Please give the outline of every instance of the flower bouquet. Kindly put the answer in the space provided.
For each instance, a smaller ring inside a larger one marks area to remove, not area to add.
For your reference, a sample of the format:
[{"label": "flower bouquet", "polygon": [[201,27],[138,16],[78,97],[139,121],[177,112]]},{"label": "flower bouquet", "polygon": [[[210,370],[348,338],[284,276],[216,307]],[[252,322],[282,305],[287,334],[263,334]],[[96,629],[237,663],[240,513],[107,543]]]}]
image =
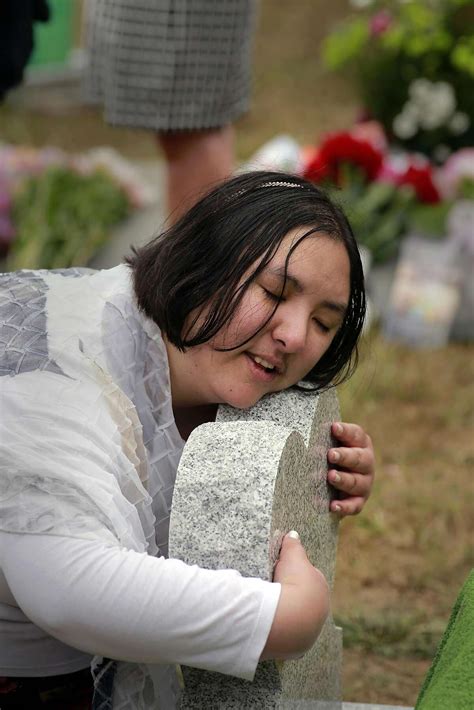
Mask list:
[{"label": "flower bouquet", "polygon": [[5,145],[0,147],[0,256],[6,257],[5,269],[10,270],[25,268],[51,268],[86,265],[107,240],[112,226],[125,218],[134,209],[150,202],[148,186],[142,184],[129,165],[114,152],[107,149],[95,150],[80,156],[71,156],[56,148],[37,149]]},{"label": "flower bouquet", "polygon": [[463,149],[453,154],[444,166],[436,167],[425,156],[391,148],[382,127],[377,121],[356,124],[351,130],[325,135],[319,144],[305,149],[303,173],[307,179],[324,187],[347,213],[359,243],[369,249],[374,263],[381,263],[397,255],[402,238],[408,231],[440,238],[446,235],[446,220],[455,200],[474,197],[474,149]]},{"label": "flower bouquet", "polygon": [[443,163],[450,153],[464,147],[474,145],[474,4],[469,0],[351,0],[355,13],[327,38],[323,47],[323,59],[328,69],[349,71],[357,84],[365,114],[381,123],[390,141],[411,151],[421,152],[437,163]]}]

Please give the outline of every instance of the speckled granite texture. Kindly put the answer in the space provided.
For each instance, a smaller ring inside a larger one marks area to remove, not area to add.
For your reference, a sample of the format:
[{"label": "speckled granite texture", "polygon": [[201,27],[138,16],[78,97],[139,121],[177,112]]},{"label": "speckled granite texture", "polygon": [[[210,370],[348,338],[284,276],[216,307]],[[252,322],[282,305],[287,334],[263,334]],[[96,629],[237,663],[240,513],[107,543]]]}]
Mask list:
[{"label": "speckled granite texture", "polygon": [[[333,583],[337,540],[337,518],[328,511],[331,494],[326,481],[327,468],[326,453],[331,444],[330,423],[339,419],[337,399],[333,391],[318,396],[289,391],[269,396],[249,410],[236,410],[221,406],[215,423],[205,424],[194,431],[184,449],[175,484],[170,527],[170,555],[189,563],[212,569],[234,568],[246,576],[257,576],[270,580],[283,535],[291,529],[298,530],[311,562],[322,569],[331,587]],[[289,708],[298,700],[326,701],[323,710],[340,710],[342,634],[329,618],[315,646],[299,661],[260,663],[253,683],[218,674],[187,668],[183,669],[185,684],[181,708]]]}]

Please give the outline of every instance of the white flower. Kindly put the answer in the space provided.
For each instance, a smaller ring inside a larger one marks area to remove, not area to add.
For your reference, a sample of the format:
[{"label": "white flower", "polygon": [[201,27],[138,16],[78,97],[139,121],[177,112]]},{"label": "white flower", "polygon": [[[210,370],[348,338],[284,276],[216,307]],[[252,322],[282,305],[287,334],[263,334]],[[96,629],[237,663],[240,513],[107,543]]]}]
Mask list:
[{"label": "white flower", "polygon": [[408,91],[410,99],[405,106],[405,110],[409,105],[413,112],[416,110],[420,127],[425,130],[432,130],[444,125],[451,119],[456,107],[456,99],[454,90],[452,86],[446,82],[441,81],[437,82],[432,82],[425,78],[420,78],[411,82]]},{"label": "white flower", "polygon": [[401,139],[408,139],[413,137],[417,133],[418,127],[416,120],[409,112],[402,112],[395,117],[392,124],[393,130],[396,136]]},{"label": "white flower", "polygon": [[408,91],[409,95],[416,101],[423,101],[429,96],[432,84],[428,79],[424,78],[420,78],[415,80],[410,83]]},{"label": "white flower", "polygon": [[468,115],[464,112],[456,112],[452,117],[448,125],[449,129],[453,134],[458,135],[462,134],[469,128],[470,124],[470,120]]},{"label": "white flower", "polygon": [[413,101],[407,101],[402,108],[402,112],[405,116],[409,118],[418,125],[422,114],[422,106]]},{"label": "white flower", "polygon": [[411,159],[408,153],[404,150],[392,149],[389,153],[387,157],[387,163],[390,169],[396,174],[400,175],[406,171],[410,165]]},{"label": "white flower", "polygon": [[437,128],[443,125],[445,116],[435,109],[429,109],[424,112],[420,118],[420,125],[422,129],[427,130],[432,130]]},{"label": "white flower", "polygon": [[453,88],[449,83],[440,81],[433,84],[433,101],[435,102],[439,112],[444,114],[447,117],[451,115],[455,111],[456,105],[456,96]]}]

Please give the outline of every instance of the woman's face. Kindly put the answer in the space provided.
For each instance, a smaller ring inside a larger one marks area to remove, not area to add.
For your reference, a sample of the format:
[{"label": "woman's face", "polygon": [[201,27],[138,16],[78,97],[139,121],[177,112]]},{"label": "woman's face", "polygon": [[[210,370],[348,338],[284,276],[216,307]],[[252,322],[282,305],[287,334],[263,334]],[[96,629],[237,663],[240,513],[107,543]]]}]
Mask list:
[{"label": "woman's face", "polygon": [[234,350],[222,351],[218,349],[231,347],[243,342],[260,327],[274,309],[283,284],[286,257],[293,244],[308,231],[307,227],[293,230],[286,235],[272,260],[250,285],[230,322],[209,342],[190,348],[183,354],[175,350],[170,358],[173,398],[176,404],[184,406],[217,403],[226,403],[239,408],[246,408],[254,404],[265,394],[285,389],[301,380],[315,365],[327,350],[343,320],[348,303],[350,290],[350,262],[344,245],[322,233],[317,233],[306,238],[298,245],[290,258],[283,299],[269,322],[248,342]]}]

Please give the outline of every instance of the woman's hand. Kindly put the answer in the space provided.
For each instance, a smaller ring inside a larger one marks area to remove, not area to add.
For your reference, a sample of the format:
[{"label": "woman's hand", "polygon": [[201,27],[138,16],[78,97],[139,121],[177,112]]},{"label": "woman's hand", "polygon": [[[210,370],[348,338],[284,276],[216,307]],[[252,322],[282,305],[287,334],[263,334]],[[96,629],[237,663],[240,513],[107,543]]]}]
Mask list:
[{"label": "woman's hand", "polygon": [[362,509],[370,494],[375,474],[375,465],[374,452],[370,436],[359,425],[348,423],[334,422],[332,426],[332,434],[343,446],[332,448],[328,451],[328,459],[330,466],[328,474],[328,479],[332,486],[341,492],[340,498],[332,501],[330,507],[331,511],[338,513],[341,517],[358,514]]},{"label": "woman's hand", "polygon": [[297,533],[293,531],[286,535],[283,541],[278,562],[275,568],[274,581],[281,583],[281,593],[274,619],[261,659],[278,658],[288,659],[299,657],[311,648],[316,640],[329,613],[329,589],[324,575],[310,563]]}]

